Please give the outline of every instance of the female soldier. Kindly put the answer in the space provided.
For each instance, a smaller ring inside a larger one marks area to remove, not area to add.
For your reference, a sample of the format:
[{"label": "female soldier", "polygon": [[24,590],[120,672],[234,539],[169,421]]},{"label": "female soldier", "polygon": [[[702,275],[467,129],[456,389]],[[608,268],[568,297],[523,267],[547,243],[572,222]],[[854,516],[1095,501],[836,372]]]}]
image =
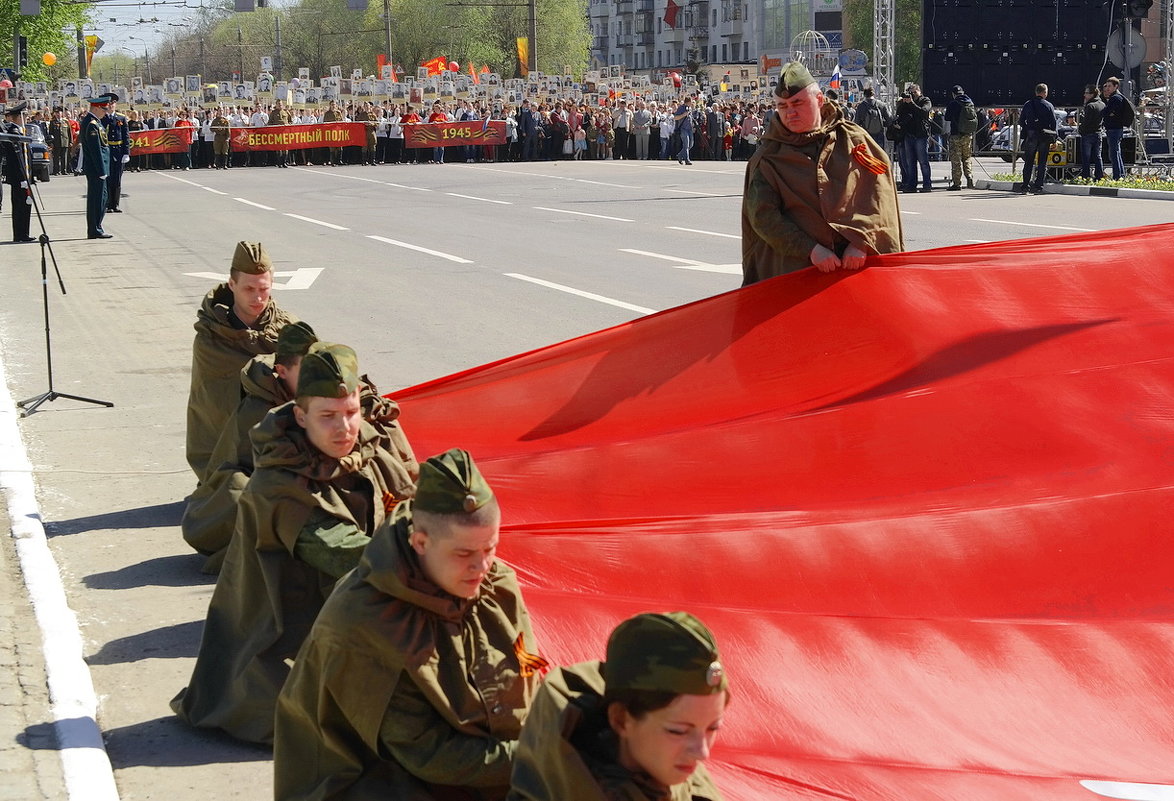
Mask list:
[{"label": "female soldier", "polygon": [[720,795],[702,764],[708,758],[730,693],[712,633],[696,618],[684,612],[638,615],[620,624],[609,638],[605,663],[589,662],[552,670],[536,694],[518,743],[512,775],[510,801],[720,801]]}]

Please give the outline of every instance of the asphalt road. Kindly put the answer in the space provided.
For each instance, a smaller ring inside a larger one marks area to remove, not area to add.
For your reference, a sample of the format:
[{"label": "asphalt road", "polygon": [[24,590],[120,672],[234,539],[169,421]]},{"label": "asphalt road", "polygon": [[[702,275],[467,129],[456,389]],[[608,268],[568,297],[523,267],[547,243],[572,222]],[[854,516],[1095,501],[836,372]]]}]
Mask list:
[{"label": "asphalt road", "polygon": [[[58,177],[41,187],[48,233],[69,292],[64,298],[50,282],[55,389],[114,402],[112,410],[61,399],[20,423],[34,467],[40,506],[72,607],[78,615],[101,708],[100,719],[123,800],[256,799],[270,795],[270,767],[267,752],[181,727],[170,715],[166,702],[187,682],[212,586],[179,536],[182,501],[195,483],[182,456],[192,325],[202,294],[225,275],[236,240],[262,240],[278,264],[278,302],[311,323],[323,338],[354,345],[362,367],[383,390],[392,390],[736,288],[740,282],[739,216],[743,163],[558,162],[509,165],[445,165],[231,170],[132,174],[125,177],[124,214],[107,216],[111,241],[85,241],[81,179]],[[900,197],[909,250],[1166,222],[1174,215],[1171,202],[939,191]],[[38,247],[0,244],[0,345],[12,397],[22,400],[47,388]]]}]

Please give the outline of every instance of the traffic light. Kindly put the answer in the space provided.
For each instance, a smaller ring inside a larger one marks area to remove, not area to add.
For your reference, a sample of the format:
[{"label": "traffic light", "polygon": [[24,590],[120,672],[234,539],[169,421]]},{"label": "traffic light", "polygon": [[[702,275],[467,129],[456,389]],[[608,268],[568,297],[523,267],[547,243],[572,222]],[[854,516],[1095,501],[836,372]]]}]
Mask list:
[{"label": "traffic light", "polygon": [[17,36],[17,69],[28,67],[28,44],[26,36]]}]

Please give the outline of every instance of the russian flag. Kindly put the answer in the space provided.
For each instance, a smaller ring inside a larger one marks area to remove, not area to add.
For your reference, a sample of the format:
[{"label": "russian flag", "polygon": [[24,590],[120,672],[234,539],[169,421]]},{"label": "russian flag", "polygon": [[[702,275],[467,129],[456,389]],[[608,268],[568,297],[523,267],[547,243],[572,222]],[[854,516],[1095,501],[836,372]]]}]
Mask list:
[{"label": "russian flag", "polygon": [[835,89],[839,90],[841,83],[841,72],[839,63],[837,63],[834,68],[829,84],[829,88]]}]

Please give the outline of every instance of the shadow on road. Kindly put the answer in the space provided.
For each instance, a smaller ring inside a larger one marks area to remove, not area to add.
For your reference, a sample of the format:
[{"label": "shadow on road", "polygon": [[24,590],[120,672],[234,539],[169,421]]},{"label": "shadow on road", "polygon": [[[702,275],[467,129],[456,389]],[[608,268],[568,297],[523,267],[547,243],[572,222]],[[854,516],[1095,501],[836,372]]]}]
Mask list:
[{"label": "shadow on road", "polygon": [[90,666],[102,666],[129,663],[144,659],[155,658],[171,659],[197,656],[204,621],[201,619],[122,637],[103,644],[100,650],[85,659]]},{"label": "shadow on road", "polygon": [[105,731],[103,736],[111,763],[115,770],[132,767],[179,767],[226,763],[266,761],[272,758],[271,748],[240,742],[220,733],[189,728],[174,717],[169,716]]},{"label": "shadow on road", "polygon": [[61,521],[48,521],[44,523],[47,536],[51,537],[76,534],[95,530],[114,529],[128,529],[179,526],[185,506],[184,500],[170,503],[135,508]]},{"label": "shadow on road", "polygon": [[146,586],[183,587],[216,583],[216,576],[199,572],[207,557],[194,553],[188,553],[155,558],[114,570],[90,575],[81,579],[88,589],[109,590],[121,590]]}]

